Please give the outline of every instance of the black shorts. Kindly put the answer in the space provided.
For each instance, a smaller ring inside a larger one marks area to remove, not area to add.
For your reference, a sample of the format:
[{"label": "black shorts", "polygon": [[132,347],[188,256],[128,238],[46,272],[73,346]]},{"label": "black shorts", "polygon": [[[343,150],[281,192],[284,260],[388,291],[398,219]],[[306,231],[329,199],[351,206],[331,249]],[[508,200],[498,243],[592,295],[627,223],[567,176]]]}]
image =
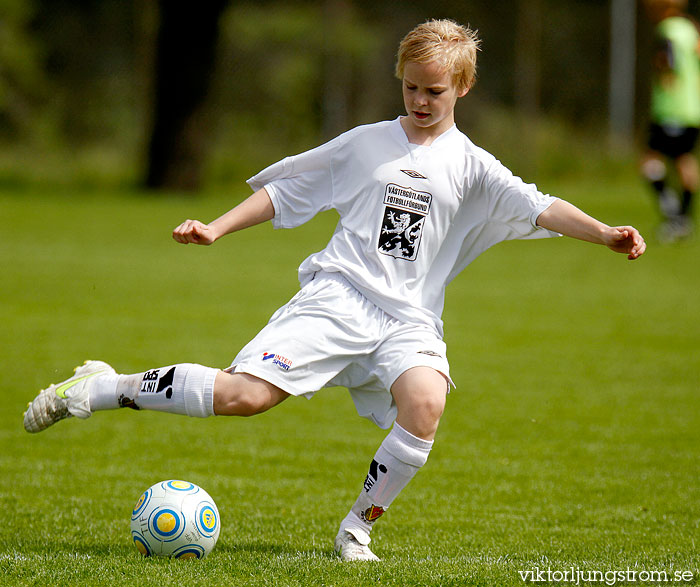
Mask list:
[{"label": "black shorts", "polygon": [[650,149],[661,153],[666,156],[674,159],[693,151],[700,133],[700,129],[693,127],[680,127],[660,125],[651,123],[649,131],[649,138],[648,145]]}]

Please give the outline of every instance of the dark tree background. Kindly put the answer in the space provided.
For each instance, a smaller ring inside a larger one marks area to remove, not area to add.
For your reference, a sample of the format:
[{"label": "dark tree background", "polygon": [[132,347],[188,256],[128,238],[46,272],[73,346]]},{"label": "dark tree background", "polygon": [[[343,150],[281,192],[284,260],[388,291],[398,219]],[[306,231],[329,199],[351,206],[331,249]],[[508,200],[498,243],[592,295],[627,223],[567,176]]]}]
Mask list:
[{"label": "dark tree background", "polygon": [[215,66],[216,51],[218,44],[219,20],[228,0],[208,0],[197,3],[196,10],[188,3],[173,2],[169,0],[160,0],[158,4],[159,10],[159,27],[157,37],[154,76],[153,109],[153,123],[148,151],[146,186],[152,188],[196,189],[201,183],[202,165],[205,154],[206,136],[199,116],[209,90]]},{"label": "dark tree background", "polygon": [[[6,0],[0,8],[0,149],[26,144],[38,151],[52,149],[78,153],[87,148],[117,154],[138,170],[143,185],[156,189],[197,190],[212,167],[224,168],[233,176],[248,173],[252,165],[307,147],[354,125],[397,116],[402,110],[398,82],[392,78],[397,43],[407,30],[427,18],[449,17],[478,29],[483,43],[476,86],[468,98],[469,108],[457,109],[459,127],[481,139],[499,141],[499,125],[522,147],[536,126],[550,120],[598,134],[603,142],[608,129],[611,33],[611,0],[447,0],[394,2],[389,0],[249,1],[203,0],[195,5],[164,0]],[[636,9],[635,128],[643,128],[646,107],[649,28],[640,8]],[[691,13],[697,13],[697,2],[690,2]]]}]

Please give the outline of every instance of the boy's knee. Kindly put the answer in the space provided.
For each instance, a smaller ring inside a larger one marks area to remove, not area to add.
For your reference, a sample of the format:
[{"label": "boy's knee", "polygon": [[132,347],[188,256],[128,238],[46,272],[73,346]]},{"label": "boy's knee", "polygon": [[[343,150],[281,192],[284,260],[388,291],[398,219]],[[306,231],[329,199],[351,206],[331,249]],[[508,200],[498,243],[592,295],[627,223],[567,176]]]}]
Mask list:
[{"label": "boy's knee", "polygon": [[444,411],[446,400],[444,394],[434,392],[432,393],[417,393],[413,401],[412,409],[416,414],[420,414],[422,419],[428,422],[435,423],[440,419]]},{"label": "boy's knee", "polygon": [[438,372],[427,368],[419,368],[408,371],[400,377],[392,388],[398,411],[397,421],[408,431],[420,438],[427,439],[433,438],[445,408],[448,385],[444,376]]}]

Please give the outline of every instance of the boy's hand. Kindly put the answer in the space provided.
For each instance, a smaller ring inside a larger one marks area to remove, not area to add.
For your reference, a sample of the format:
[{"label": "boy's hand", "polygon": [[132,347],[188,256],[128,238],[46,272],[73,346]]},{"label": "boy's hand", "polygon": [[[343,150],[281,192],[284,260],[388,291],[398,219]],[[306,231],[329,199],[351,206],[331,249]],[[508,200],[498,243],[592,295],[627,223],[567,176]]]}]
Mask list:
[{"label": "boy's hand", "polygon": [[629,260],[635,260],[645,252],[646,245],[638,230],[630,226],[611,227],[586,214],[576,207],[565,200],[557,199],[537,217],[537,225],[573,238],[604,245],[616,252],[627,254]]},{"label": "boy's hand", "polygon": [[190,220],[188,219],[173,230],[173,236],[174,240],[182,244],[188,244],[190,243],[204,245],[211,245],[217,238],[212,228],[208,225],[196,220]]},{"label": "boy's hand", "polygon": [[605,243],[607,247],[616,252],[627,254],[629,260],[634,260],[641,256],[646,250],[646,243],[638,230],[630,226],[622,226],[618,227],[612,227],[605,236]]}]

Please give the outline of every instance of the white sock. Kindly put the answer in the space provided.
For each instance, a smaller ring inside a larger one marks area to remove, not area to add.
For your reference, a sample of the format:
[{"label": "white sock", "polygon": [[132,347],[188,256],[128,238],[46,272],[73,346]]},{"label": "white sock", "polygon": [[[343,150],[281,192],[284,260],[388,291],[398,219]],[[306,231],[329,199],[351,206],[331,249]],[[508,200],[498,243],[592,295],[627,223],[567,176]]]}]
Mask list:
[{"label": "white sock", "polygon": [[[361,493],[348,515],[341,524],[341,528],[351,531],[359,541],[363,542],[359,535],[369,543],[369,533],[375,521],[386,511],[393,501],[418,471],[427,461],[433,442],[421,439],[413,435],[395,423],[391,431],[381,444],[372,462]],[[362,536],[363,531],[367,536]]]},{"label": "white sock", "polygon": [[200,365],[184,363],[150,370],[139,374],[96,377],[90,391],[90,407],[92,411],[121,407],[154,410],[199,417],[213,416],[213,392],[215,377],[219,370]]},{"label": "white sock", "polygon": [[118,382],[121,376],[118,374],[105,374],[94,377],[90,383],[89,390],[89,404],[91,412],[102,410],[116,409],[120,407],[117,399],[116,390]]}]

